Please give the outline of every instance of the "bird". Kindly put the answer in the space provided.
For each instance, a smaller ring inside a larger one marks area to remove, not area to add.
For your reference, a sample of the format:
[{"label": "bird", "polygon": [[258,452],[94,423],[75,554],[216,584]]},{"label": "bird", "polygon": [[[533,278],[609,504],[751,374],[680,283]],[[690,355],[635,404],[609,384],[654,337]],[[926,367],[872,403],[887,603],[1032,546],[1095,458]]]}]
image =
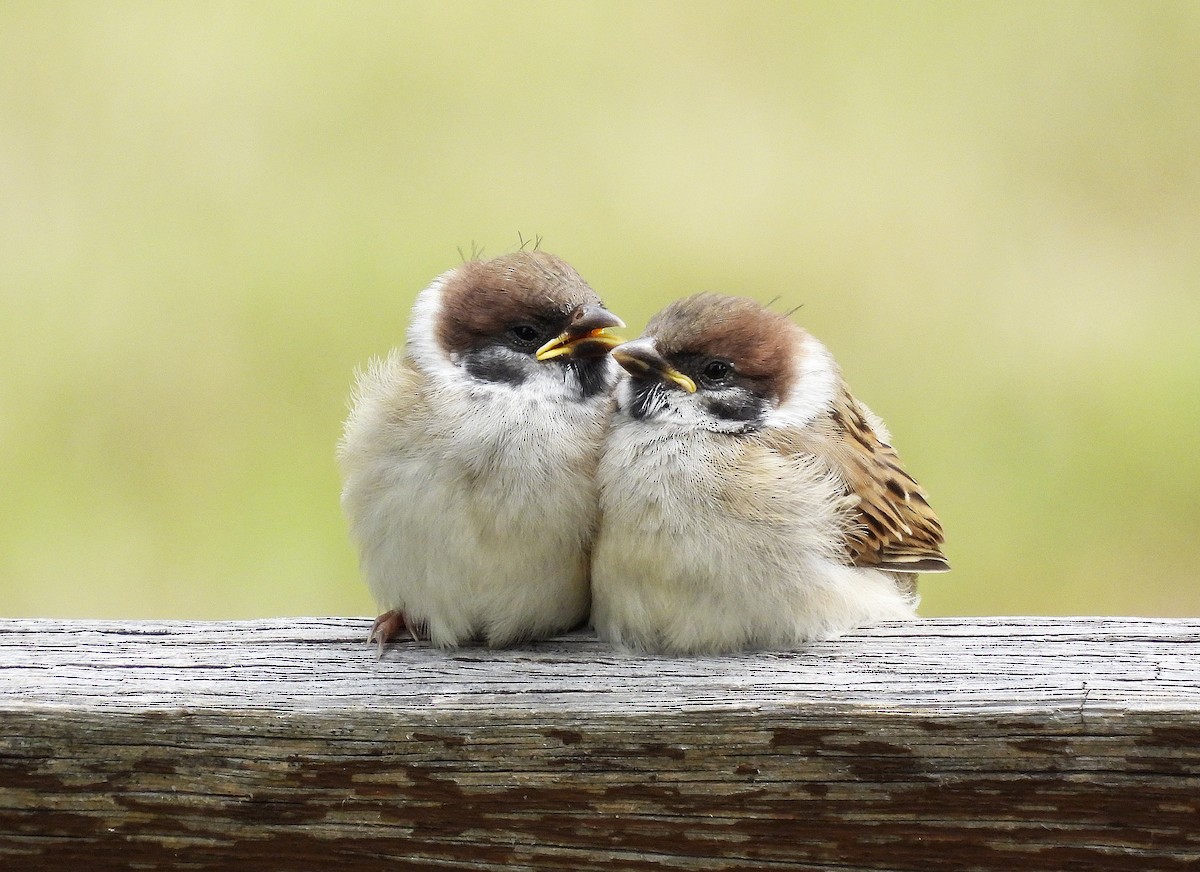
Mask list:
[{"label": "bird", "polygon": [[881,621],[915,618],[917,573],[947,572],[943,529],[922,487],[905,471],[882,420],[854,397],[828,349],[786,316],[747,298],[705,293],[674,301],[651,319],[641,337],[614,348],[610,354],[625,371],[615,390],[616,405],[597,471],[601,516],[592,561],[592,623],[598,635],[621,648],[660,654],[717,654],[753,650],[788,650]]},{"label": "bird", "polygon": [[543,250],[523,250],[486,260],[472,259],[436,278],[415,300],[404,345],[359,372],[337,454],[343,484],[341,500],[367,585],[384,612],[374,621],[369,638],[382,658],[386,643],[408,636],[441,648],[477,645],[504,647],[549,637],[585,623],[589,607],[589,558],[599,510],[594,475],[612,404],[611,389],[620,370],[607,353],[622,340],[609,331],[625,326],[567,261]]}]

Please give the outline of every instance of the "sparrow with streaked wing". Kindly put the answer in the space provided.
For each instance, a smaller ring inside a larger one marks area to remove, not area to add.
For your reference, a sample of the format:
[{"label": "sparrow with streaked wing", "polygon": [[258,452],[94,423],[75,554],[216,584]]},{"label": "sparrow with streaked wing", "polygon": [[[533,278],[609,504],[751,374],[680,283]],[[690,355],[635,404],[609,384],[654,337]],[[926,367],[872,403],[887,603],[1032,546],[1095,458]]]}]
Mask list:
[{"label": "sparrow with streaked wing", "polygon": [[601,637],[632,649],[672,653],[712,653],[754,649],[786,649],[883,620],[915,617],[916,573],[948,571],[941,525],[919,484],[904,470],[882,421],[853,396],[826,347],[787,318],[746,299],[703,293],[674,303],[653,317],[643,337],[615,348],[611,356],[629,372],[616,387],[617,406],[598,470],[602,519],[593,554],[593,623]]},{"label": "sparrow with streaked wing", "polygon": [[622,324],[574,269],[561,259],[543,251],[523,251],[486,260],[468,262],[438,278],[417,297],[405,346],[360,373],[338,454],[344,484],[342,500],[369,589],[385,611],[377,618],[370,637],[380,647],[406,632],[443,648],[479,642],[496,648],[553,635],[584,622],[589,608],[589,556],[598,514],[595,474],[601,442],[612,409],[611,389],[619,369],[607,354],[620,340],[607,331]]}]

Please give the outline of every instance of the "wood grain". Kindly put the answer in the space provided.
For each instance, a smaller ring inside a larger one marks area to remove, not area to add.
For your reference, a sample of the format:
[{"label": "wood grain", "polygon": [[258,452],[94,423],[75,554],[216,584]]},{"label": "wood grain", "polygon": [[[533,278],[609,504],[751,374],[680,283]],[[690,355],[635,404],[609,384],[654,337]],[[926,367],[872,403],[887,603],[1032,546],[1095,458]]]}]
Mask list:
[{"label": "wood grain", "polygon": [[1087,870],[1200,868],[1200,620],[1006,618],[928,621],[879,627],[796,652],[704,658],[655,658],[618,653],[585,633],[512,651],[439,651],[406,643],[377,660],[366,643],[367,619],[285,619],[236,623],[0,621],[0,869],[276,869],[299,870],[516,869]]}]

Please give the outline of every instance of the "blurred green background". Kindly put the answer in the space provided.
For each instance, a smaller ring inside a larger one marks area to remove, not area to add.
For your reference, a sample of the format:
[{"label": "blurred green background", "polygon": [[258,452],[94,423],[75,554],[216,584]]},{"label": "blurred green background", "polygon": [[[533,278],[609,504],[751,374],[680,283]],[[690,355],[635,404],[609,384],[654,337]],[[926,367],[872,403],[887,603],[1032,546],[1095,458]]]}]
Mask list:
[{"label": "blurred green background", "polygon": [[704,289],[780,300],[836,354],[857,394],[886,418],[909,468],[927,487],[946,525],[955,572],[925,581],[923,613],[1200,615],[1200,3],[979,3],[48,3],[6,1],[0,12],[0,616],[219,618],[373,612],[340,516],[333,454],[354,366],[401,341],[413,295],[475,245],[498,255],[533,235],[575,265],[636,332],[669,299]]}]

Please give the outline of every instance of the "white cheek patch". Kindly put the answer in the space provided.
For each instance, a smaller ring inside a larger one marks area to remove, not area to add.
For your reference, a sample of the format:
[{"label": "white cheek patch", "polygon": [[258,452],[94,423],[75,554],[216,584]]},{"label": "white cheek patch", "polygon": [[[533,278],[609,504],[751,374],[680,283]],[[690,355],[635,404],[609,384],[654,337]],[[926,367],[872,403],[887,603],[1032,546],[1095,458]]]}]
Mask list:
[{"label": "white cheek patch", "polygon": [[406,337],[406,347],[413,360],[419,364],[421,369],[432,375],[444,378],[451,378],[457,369],[455,364],[439,345],[437,335],[437,324],[442,307],[444,286],[454,271],[445,272],[419,294],[413,306],[410,324]]},{"label": "white cheek patch", "polygon": [[778,407],[767,413],[765,424],[772,427],[805,426],[831,407],[839,377],[837,368],[831,355],[819,341],[807,335],[801,345],[800,365],[791,389]]}]

